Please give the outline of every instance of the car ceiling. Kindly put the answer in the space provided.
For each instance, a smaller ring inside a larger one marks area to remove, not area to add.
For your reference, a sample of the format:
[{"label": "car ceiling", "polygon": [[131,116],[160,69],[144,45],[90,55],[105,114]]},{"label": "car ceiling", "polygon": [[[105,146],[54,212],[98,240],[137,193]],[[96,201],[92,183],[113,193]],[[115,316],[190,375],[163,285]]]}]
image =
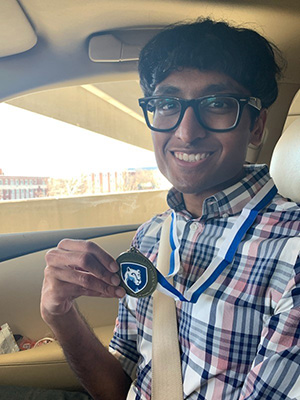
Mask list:
[{"label": "car ceiling", "polygon": [[[191,0],[57,0],[46,1],[36,0],[2,0],[0,4],[0,32],[2,39],[0,43],[0,99],[4,101],[29,93],[42,90],[68,86],[94,84],[96,88],[101,89],[101,85],[105,85],[111,96],[118,98],[118,90],[109,85],[109,81],[123,81],[123,88],[119,100],[124,103],[124,90],[130,91],[133,82],[137,80],[137,61],[109,62],[93,62],[89,57],[88,46],[90,38],[98,33],[119,31],[128,28],[157,28],[182,20],[192,20],[200,16],[227,21],[257,30],[279,46],[288,62],[281,91],[288,102],[286,109],[281,110],[281,121],[269,144],[273,148],[281,132],[290,101],[300,86],[300,0],[294,0],[218,0]],[[145,40],[137,33],[136,38],[139,47],[143,46]],[[139,94],[136,83],[131,93]],[[128,82],[128,87],[124,86]]]},{"label": "car ceiling", "polygon": [[[109,80],[119,74],[118,79],[126,79],[133,76],[137,62],[103,63],[94,63],[89,59],[87,49],[88,38],[95,33],[129,27],[163,26],[179,20],[192,19],[198,16],[208,16],[218,19],[223,19],[256,29],[276,43],[289,61],[285,81],[291,83],[300,83],[300,42],[299,38],[300,6],[299,0],[286,0],[282,1],[266,0],[214,1],[136,0],[52,0],[48,2],[37,0],[20,0],[19,3],[37,37],[36,44],[26,52],[0,58],[1,82],[0,98],[6,98],[41,87],[77,84],[84,82],[98,82],[102,80]],[[19,18],[14,7],[9,14],[10,7],[16,0],[3,0],[0,7],[1,32],[8,32],[5,38],[5,48],[13,47],[22,38],[22,31],[18,26]]]}]

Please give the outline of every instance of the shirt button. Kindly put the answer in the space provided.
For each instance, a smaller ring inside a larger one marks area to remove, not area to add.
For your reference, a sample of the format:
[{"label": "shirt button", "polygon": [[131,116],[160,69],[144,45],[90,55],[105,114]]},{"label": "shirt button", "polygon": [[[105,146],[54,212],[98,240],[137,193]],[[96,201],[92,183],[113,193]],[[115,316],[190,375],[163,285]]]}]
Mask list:
[{"label": "shirt button", "polygon": [[229,214],[227,213],[225,213],[221,216],[224,218],[228,218],[229,216]]},{"label": "shirt button", "polygon": [[190,226],[190,230],[192,231],[196,231],[198,228],[198,223],[197,222],[193,222]]}]

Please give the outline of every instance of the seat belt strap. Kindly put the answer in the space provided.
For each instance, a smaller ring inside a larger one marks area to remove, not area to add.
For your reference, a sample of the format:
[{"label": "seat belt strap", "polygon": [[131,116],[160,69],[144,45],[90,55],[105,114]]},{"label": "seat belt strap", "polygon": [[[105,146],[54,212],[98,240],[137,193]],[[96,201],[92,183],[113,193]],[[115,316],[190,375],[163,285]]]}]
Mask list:
[{"label": "seat belt strap", "polygon": [[[177,323],[176,308],[174,299],[156,290],[153,295],[153,310],[152,333],[152,400],[165,400],[166,398],[174,400],[183,400],[183,395],[180,350],[178,336],[178,328]],[[164,276],[168,275],[170,263],[171,249],[169,237],[170,233],[170,227],[172,219],[170,214],[163,224],[161,233],[157,264],[157,268]]]},{"label": "seat belt strap", "polygon": [[[166,398],[174,400],[183,400],[183,393],[180,352],[178,336],[178,330],[176,312],[176,308],[174,299],[156,290],[153,294],[153,309],[152,332],[152,369],[151,400],[165,400]],[[172,250],[169,242],[170,227],[172,219],[170,214],[163,224],[161,233],[157,264],[157,268],[164,276],[168,275],[170,263],[170,258]],[[135,400],[136,396],[134,391],[135,383],[133,381],[127,396],[127,400]]]}]

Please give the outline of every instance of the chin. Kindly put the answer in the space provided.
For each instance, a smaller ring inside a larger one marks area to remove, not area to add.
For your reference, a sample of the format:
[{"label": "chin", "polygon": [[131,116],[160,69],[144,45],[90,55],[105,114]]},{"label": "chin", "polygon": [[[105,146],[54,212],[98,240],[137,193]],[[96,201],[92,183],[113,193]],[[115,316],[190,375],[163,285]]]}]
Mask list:
[{"label": "chin", "polygon": [[178,184],[174,183],[174,184],[171,182],[173,185],[175,189],[184,194],[192,194],[196,195],[202,193],[205,189],[203,191],[203,187],[199,188],[199,186],[195,187],[196,186],[192,186],[185,184],[181,184],[183,185],[176,183]]}]

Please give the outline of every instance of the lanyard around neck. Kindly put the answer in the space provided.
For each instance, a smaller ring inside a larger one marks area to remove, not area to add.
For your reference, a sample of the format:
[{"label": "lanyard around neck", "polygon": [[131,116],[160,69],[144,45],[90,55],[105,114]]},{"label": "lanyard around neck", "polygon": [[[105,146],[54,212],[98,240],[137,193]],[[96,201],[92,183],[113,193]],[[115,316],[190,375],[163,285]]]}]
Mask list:
[{"label": "lanyard around neck", "polygon": [[168,276],[164,277],[158,270],[157,274],[158,281],[157,290],[177,300],[187,302],[196,303],[203,292],[217,280],[224,270],[232,261],[239,245],[246,233],[253,223],[260,211],[269,204],[277,192],[277,188],[271,178],[249,202],[243,209],[241,213],[225,238],[217,254],[208,267],[196,282],[183,294],[178,291],[167,279],[179,272],[180,264],[179,248],[180,244],[176,232],[176,215],[173,210],[171,215],[172,221],[170,226],[169,245],[172,250],[170,257],[170,264]]}]

